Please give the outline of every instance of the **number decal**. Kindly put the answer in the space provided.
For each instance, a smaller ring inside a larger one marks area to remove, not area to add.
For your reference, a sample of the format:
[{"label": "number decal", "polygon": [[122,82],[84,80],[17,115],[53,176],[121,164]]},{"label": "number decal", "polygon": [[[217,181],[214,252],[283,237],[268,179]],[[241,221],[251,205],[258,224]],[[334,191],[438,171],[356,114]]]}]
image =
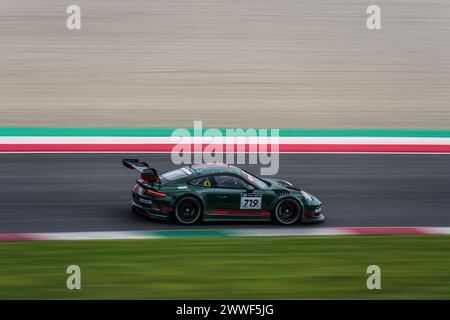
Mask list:
[{"label": "number decal", "polygon": [[240,209],[261,209],[262,199],[262,194],[252,194],[242,193],[241,198]]}]

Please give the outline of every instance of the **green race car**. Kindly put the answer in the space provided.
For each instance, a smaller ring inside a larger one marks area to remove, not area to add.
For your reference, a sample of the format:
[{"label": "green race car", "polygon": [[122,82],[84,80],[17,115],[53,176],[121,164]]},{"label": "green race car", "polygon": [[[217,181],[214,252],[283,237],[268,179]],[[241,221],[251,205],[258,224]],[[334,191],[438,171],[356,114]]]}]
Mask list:
[{"label": "green race car", "polygon": [[190,165],[161,174],[147,164],[136,159],[125,159],[121,162],[125,167],[136,170],[141,174],[132,192],[132,207],[134,211],[157,219],[168,221],[173,219],[181,224],[189,225],[201,221],[273,221],[282,225],[290,225],[300,222],[320,222],[324,220],[321,210],[321,202],[315,197],[287,181],[278,179],[259,178],[235,166],[224,164],[212,164]]}]

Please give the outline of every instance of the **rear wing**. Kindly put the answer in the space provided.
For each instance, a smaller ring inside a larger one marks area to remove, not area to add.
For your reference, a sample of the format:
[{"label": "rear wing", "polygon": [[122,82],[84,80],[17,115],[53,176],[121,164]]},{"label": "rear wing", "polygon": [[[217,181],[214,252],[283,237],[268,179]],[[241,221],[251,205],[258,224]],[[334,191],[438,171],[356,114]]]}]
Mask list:
[{"label": "rear wing", "polygon": [[123,166],[138,171],[140,174],[141,179],[142,179],[146,182],[152,184],[159,183],[161,182],[159,176],[158,171],[157,173],[156,169],[152,168],[145,162],[141,162],[140,160],[136,159],[123,159],[122,162]]}]

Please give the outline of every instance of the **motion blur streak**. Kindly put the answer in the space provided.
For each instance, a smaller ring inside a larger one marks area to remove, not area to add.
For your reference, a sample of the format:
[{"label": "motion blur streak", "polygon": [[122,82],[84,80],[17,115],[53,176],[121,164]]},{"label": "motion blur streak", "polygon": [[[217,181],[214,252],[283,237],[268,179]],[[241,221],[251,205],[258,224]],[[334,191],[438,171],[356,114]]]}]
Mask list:
[{"label": "motion blur streak", "polygon": [[[280,158],[280,169],[279,178],[287,179],[319,196],[323,203],[323,212],[328,218],[320,227],[343,227],[450,226],[450,155],[412,155],[284,154]],[[122,154],[1,154],[0,162],[0,233],[35,232],[47,232],[175,229],[181,226],[157,222],[130,213],[130,193],[135,177],[121,166]],[[172,169],[169,154],[129,154],[124,157],[138,158],[146,161],[161,172]],[[191,228],[232,228],[249,227],[249,224],[229,224],[203,224]],[[270,224],[251,224],[252,228],[275,227]],[[242,166],[248,171],[257,172],[258,166]],[[314,228],[314,226],[298,226],[305,228]]]},{"label": "motion blur streak", "polygon": [[[165,127],[184,128],[196,120],[202,120],[212,127],[299,128],[340,128],[447,129],[450,122],[450,0],[394,0],[279,0],[275,1],[245,0],[210,1],[158,0],[86,0],[68,1],[46,0],[0,0],[0,127],[57,127],[63,125],[69,127]],[[82,30],[69,31],[65,26],[66,6],[76,4],[81,7]],[[381,6],[382,30],[366,29],[367,7],[373,4]]]}]

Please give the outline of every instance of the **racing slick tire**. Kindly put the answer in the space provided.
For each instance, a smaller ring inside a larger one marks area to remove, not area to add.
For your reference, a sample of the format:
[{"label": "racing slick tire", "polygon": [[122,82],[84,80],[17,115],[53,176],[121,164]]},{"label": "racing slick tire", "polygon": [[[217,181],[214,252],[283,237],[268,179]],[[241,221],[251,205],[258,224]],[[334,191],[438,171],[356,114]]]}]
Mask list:
[{"label": "racing slick tire", "polygon": [[301,218],[302,213],[302,209],[298,201],[289,197],[278,202],[273,213],[273,217],[276,223],[282,225],[291,225],[297,223]]},{"label": "racing slick tire", "polygon": [[175,206],[174,213],[174,217],[177,223],[186,225],[190,225],[195,223],[199,221],[202,216],[202,206],[200,202],[197,198],[189,196],[185,196],[178,200]]}]

